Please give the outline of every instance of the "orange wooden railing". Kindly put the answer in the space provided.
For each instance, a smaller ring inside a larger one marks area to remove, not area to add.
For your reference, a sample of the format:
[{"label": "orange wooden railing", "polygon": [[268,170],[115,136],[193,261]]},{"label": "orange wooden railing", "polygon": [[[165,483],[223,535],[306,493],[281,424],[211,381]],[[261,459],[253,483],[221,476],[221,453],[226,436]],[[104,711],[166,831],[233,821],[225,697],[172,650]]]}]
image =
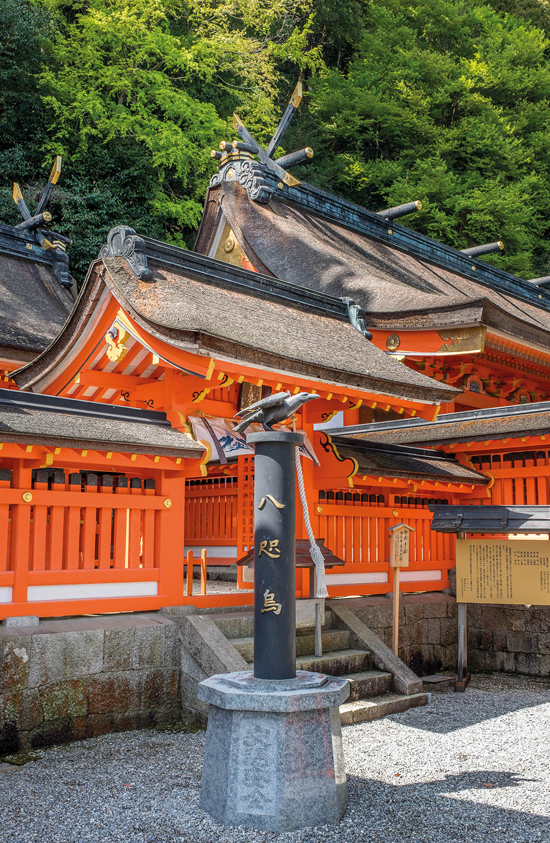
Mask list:
[{"label": "orange wooden railing", "polygon": [[34,471],[16,465],[13,472],[5,469],[0,470],[0,616],[34,614],[42,616],[94,612],[149,609],[180,602],[183,598],[183,539],[181,528],[183,513],[183,483],[159,471],[156,478],[129,477],[122,474],[69,473],[62,470],[40,470]]},{"label": "orange wooden railing", "polygon": [[379,594],[391,590],[389,571],[390,539],[389,527],[402,522],[412,526],[415,532],[410,534],[410,564],[401,576],[401,590],[406,591],[431,591],[448,587],[448,570],[454,566],[454,536],[431,532],[430,528],[432,516],[422,499],[412,504],[402,505],[399,497],[394,497],[394,506],[388,506],[383,496],[354,493],[339,493],[325,492],[320,494],[316,510],[317,518],[316,535],[325,539],[325,545],[347,564],[328,572],[327,583],[331,597],[357,594]]},{"label": "orange wooden railing", "polygon": [[204,480],[195,480],[187,481],[186,488],[185,540],[187,544],[198,546],[203,545],[232,546],[237,544],[237,477],[221,477]]}]

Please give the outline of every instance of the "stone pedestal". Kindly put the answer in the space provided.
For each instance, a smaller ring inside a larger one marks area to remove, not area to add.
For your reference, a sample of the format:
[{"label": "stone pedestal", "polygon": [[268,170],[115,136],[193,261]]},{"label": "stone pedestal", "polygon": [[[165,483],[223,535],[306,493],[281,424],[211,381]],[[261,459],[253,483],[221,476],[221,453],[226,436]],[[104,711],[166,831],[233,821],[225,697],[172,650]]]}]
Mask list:
[{"label": "stone pedestal", "polygon": [[344,679],[299,670],[295,679],[281,680],[256,679],[251,671],[212,676],[199,684],[199,698],[210,705],[201,792],[201,806],[220,822],[230,826],[247,826],[262,830],[281,832],[340,821],[347,807],[347,784],[343,758],[339,707],[349,696],[349,682]]}]

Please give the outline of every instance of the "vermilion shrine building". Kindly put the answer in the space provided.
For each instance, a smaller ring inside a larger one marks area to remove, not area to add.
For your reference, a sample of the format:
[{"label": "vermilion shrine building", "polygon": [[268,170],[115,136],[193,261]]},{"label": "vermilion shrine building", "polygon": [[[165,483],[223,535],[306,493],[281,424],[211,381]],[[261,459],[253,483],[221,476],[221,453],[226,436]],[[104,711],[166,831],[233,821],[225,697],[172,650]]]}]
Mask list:
[{"label": "vermilion shrine building", "polygon": [[[241,594],[183,597],[183,547],[206,548],[211,562],[233,562],[251,547],[253,532],[252,490],[253,455],[227,455],[213,425],[270,391],[316,391],[322,398],[304,407],[296,423],[308,436],[320,464],[303,459],[307,497],[315,533],[347,565],[326,576],[331,596],[388,592],[389,527],[402,520],[414,527],[410,567],[400,578],[405,591],[440,590],[448,586],[448,570],[454,566],[453,537],[430,533],[429,502],[548,502],[546,434],[550,434],[550,406],[544,403],[550,371],[548,291],[364,210],[300,182],[285,183],[245,151],[234,149],[223,159],[209,191],[195,253],[142,237],[122,225],[112,230],[98,260],[94,262],[71,314],[67,290],[57,290],[51,273],[41,282],[48,291],[41,346],[30,349],[34,358],[4,355],[23,404],[3,421],[0,467],[11,473],[0,500],[12,528],[0,560],[0,586],[6,589],[0,611],[4,614],[42,614],[151,608],[191,601],[200,606],[250,601],[250,584],[239,573]],[[47,439],[49,418],[24,401],[48,401],[67,401],[52,411],[70,424],[89,405],[117,442],[95,435]],[[2,252],[39,282],[49,259],[22,247],[26,235],[3,230],[6,240],[20,240],[17,256]],[[133,413],[132,424],[171,436],[172,450],[165,450],[149,431],[146,445],[131,437],[124,413]],[[204,420],[212,428],[201,444],[192,439],[193,419]],[[12,526],[21,511],[28,537],[20,546]],[[29,588],[73,586],[74,602],[58,591],[30,592]],[[37,420],[29,430],[13,425],[13,413]],[[19,324],[25,324],[25,298],[13,307]],[[310,593],[306,576],[297,579],[299,596]],[[80,513],[78,529],[68,527],[71,510]],[[103,498],[121,495],[120,507]]]}]

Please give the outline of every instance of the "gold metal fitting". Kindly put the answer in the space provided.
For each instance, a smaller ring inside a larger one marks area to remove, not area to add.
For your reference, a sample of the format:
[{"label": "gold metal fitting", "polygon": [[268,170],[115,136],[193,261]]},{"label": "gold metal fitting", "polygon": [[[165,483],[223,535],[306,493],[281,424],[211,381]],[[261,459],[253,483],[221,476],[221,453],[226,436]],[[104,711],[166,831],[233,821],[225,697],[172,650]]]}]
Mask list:
[{"label": "gold metal fitting", "polygon": [[306,146],[305,151],[308,158],[312,158],[314,156],[314,152],[312,148]]},{"label": "gold metal fitting", "polygon": [[416,207],[419,212],[422,208],[422,202],[419,200],[415,202]]},{"label": "gold metal fitting", "polygon": [[475,265],[471,265],[473,266],[471,267],[472,271],[476,271],[476,267]]},{"label": "gold metal fitting", "polygon": [[504,250],[504,245],[503,241],[499,240],[498,243],[499,250]]},{"label": "gold metal fitting", "polygon": [[236,149],[239,141],[235,140],[233,141],[232,142],[232,148]]},{"label": "gold metal fitting", "polygon": [[217,155],[217,151],[215,150],[211,150],[210,156],[212,157],[210,158],[215,158]]},{"label": "gold metal fitting", "polygon": [[226,150],[228,145],[226,141],[221,141],[219,145],[219,149],[222,151],[224,151]]},{"label": "gold metal fitting", "polygon": [[284,186],[282,182],[279,182],[278,184],[278,188],[281,189],[283,189]]},{"label": "gold metal fitting", "polygon": [[225,240],[224,245],[224,250],[226,253],[230,253],[234,249],[235,245],[235,240],[231,237],[229,237]]},{"label": "gold metal fitting", "polygon": [[393,230],[392,229],[388,229],[387,233],[389,234],[387,235],[391,235],[393,234]]},{"label": "gold metal fitting", "polygon": [[234,168],[233,170],[232,168],[227,171],[227,178],[233,178],[233,177],[235,174]]},{"label": "gold metal fitting", "polygon": [[319,505],[318,507],[317,505],[317,512],[318,514],[322,514],[323,512],[323,507]]},{"label": "gold metal fitting", "polygon": [[27,491],[22,494],[22,498],[25,503],[29,503],[33,501],[33,496],[31,492]]},{"label": "gold metal fitting", "polygon": [[168,498],[166,498],[163,502],[165,508],[169,509],[172,505],[172,500]]},{"label": "gold metal fitting", "polygon": [[392,514],[394,517],[398,517],[398,510],[394,509],[392,512]]},{"label": "gold metal fitting", "polygon": [[43,213],[43,217],[44,221],[48,223],[51,222],[52,218],[52,214],[48,211],[46,209]]}]

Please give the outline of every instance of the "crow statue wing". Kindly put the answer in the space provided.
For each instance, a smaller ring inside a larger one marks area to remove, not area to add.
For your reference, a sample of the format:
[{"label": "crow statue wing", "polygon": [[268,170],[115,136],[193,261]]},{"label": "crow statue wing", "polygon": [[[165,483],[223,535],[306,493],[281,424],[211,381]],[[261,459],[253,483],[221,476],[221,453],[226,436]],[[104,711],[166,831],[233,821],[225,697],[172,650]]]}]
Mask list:
[{"label": "crow statue wing", "polygon": [[235,416],[245,416],[259,409],[262,410],[271,408],[281,404],[282,405],[283,401],[290,396],[290,392],[285,391],[283,392],[275,393],[247,407],[242,409],[235,414]]}]

